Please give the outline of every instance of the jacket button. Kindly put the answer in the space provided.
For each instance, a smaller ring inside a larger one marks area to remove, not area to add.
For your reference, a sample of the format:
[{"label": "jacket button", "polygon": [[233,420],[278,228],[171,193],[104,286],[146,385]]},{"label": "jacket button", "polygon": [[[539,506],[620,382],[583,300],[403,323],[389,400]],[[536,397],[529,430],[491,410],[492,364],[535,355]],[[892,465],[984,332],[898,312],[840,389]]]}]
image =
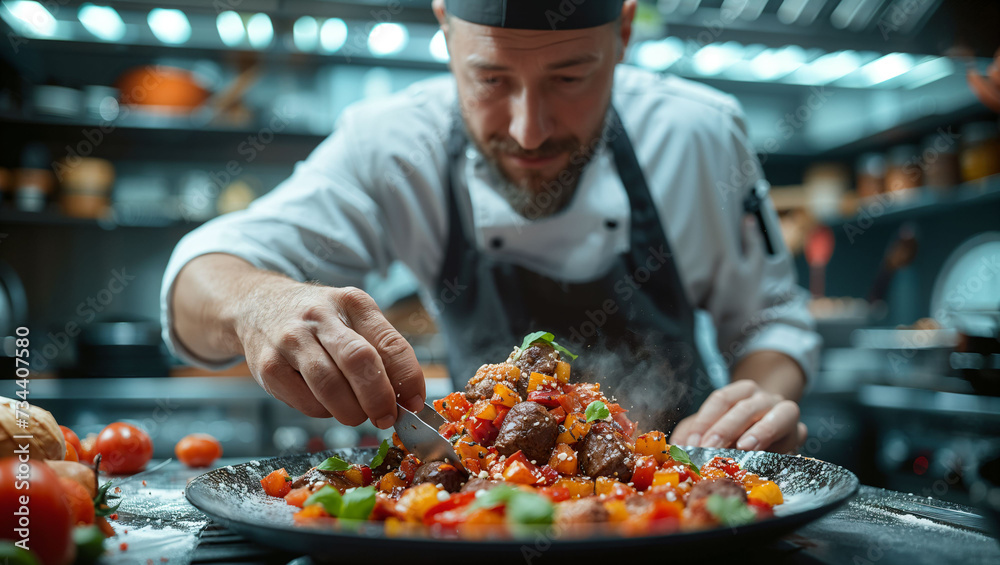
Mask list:
[{"label": "jacket button", "polygon": [[495,237],[491,239],[490,243],[490,247],[494,249],[500,249],[503,245],[503,239],[500,237]]},{"label": "jacket button", "polygon": [[616,229],[618,224],[617,220],[611,219],[607,219],[605,222],[605,226],[609,229]]}]

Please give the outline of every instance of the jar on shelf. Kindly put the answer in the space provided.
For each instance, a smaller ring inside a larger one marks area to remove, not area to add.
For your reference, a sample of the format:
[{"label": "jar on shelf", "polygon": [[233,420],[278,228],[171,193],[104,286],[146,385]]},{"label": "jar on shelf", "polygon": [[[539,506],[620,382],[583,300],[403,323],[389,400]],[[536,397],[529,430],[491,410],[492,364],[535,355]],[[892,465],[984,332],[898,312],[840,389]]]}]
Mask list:
[{"label": "jar on shelf", "polygon": [[915,189],[921,186],[923,179],[922,163],[920,157],[920,153],[917,147],[912,145],[901,145],[890,150],[887,157],[887,165],[885,181],[885,192],[892,192]]},{"label": "jar on shelf", "polygon": [[924,164],[924,185],[937,190],[949,189],[954,187],[962,182],[959,155],[959,144],[952,138],[936,134],[925,138],[923,145],[922,159]]},{"label": "jar on shelf", "polygon": [[961,157],[961,169],[963,179],[967,182],[978,180],[996,174],[1000,174],[1000,129],[997,122],[987,121],[967,124],[961,131],[962,152]]},{"label": "jar on shelf", "polygon": [[877,153],[868,153],[861,156],[856,165],[856,171],[857,183],[856,190],[858,197],[863,198],[870,197],[884,192],[885,182],[886,165],[884,156]]}]

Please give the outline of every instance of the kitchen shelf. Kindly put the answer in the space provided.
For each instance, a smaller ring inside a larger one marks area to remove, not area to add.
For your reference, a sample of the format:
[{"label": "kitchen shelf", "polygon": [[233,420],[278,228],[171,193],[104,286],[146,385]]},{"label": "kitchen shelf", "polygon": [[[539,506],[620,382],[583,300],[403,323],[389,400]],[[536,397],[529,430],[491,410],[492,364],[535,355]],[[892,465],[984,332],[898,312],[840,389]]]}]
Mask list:
[{"label": "kitchen shelf", "polygon": [[853,215],[828,220],[824,222],[827,226],[834,227],[864,221],[868,218],[881,221],[890,220],[903,221],[963,208],[1000,201],[1000,175],[994,175],[981,180],[965,183],[950,189],[942,189],[925,187],[860,199],[858,203],[859,212]]},{"label": "kitchen shelf", "polygon": [[188,228],[192,229],[201,225],[203,221],[165,220],[162,222],[139,223],[117,222],[111,219],[103,220],[70,217],[51,210],[47,210],[39,212],[30,212],[7,208],[0,208],[0,224],[7,225],[15,225],[69,227],[91,227],[109,230],[120,228]]}]

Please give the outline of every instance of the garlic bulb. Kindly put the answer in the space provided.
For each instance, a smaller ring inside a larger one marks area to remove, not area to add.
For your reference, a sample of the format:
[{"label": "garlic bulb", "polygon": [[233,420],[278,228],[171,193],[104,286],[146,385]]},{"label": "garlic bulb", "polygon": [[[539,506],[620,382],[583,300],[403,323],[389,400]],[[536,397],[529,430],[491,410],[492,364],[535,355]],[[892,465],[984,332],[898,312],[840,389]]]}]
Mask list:
[{"label": "garlic bulb", "polygon": [[[63,460],[66,454],[65,439],[55,419],[50,412],[32,404],[27,412],[28,427],[22,429],[18,425],[16,408],[18,400],[0,397],[0,457],[13,456],[20,445],[28,444],[30,455],[33,459]],[[15,439],[14,436],[33,436],[29,439]]]}]

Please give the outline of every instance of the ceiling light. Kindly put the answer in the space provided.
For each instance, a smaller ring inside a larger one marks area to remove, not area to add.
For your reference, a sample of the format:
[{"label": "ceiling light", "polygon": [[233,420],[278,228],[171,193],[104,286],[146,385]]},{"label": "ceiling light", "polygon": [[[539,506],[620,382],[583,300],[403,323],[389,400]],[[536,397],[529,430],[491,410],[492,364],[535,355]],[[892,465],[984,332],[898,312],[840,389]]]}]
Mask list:
[{"label": "ceiling light", "polygon": [[256,13],[247,21],[247,33],[250,45],[256,49],[263,49],[269,46],[273,38],[273,28],[271,20],[267,14],[261,13]]},{"label": "ceiling light", "polygon": [[346,42],[348,34],[348,28],[345,22],[339,18],[332,18],[325,21],[321,27],[320,34],[320,42],[323,49],[328,52],[334,52],[342,48]]},{"label": "ceiling light", "polygon": [[750,63],[750,69],[756,78],[767,81],[779,79],[799,69],[805,63],[806,54],[803,48],[795,45],[791,45],[777,49],[766,49],[754,58]]},{"label": "ceiling light", "polygon": [[235,47],[239,45],[244,41],[246,34],[242,18],[235,11],[223,11],[217,16],[216,23],[218,32],[221,39],[224,44],[229,47]]},{"label": "ceiling light", "polygon": [[636,64],[649,70],[658,71],[665,71],[684,56],[684,42],[676,37],[668,37],[661,40],[641,42],[637,47],[634,58]]},{"label": "ceiling light", "polygon": [[826,54],[814,60],[797,71],[788,79],[792,82],[821,86],[838,80],[857,70],[862,65],[862,59],[858,53],[852,50],[846,50]]},{"label": "ceiling light", "polygon": [[438,30],[431,39],[429,48],[431,56],[436,60],[442,62],[446,62],[450,60],[450,55],[448,51],[446,39],[442,30]]},{"label": "ceiling light", "polygon": [[913,89],[921,87],[952,75],[955,71],[954,64],[949,58],[943,57],[932,57],[917,65],[908,73],[906,77],[909,81],[906,87],[908,89]]},{"label": "ceiling light", "polygon": [[17,21],[16,25],[23,34],[39,37],[51,37],[55,34],[57,23],[52,14],[38,2],[31,0],[16,0],[3,2],[3,6],[9,14],[13,16]]},{"label": "ceiling light", "polygon": [[308,16],[302,16],[293,24],[293,41],[297,49],[301,51],[313,51],[317,46],[319,42],[319,26],[315,18]]},{"label": "ceiling light", "polygon": [[860,69],[861,74],[868,86],[872,86],[883,83],[901,75],[913,68],[914,64],[912,55],[901,53],[891,53],[873,61]]},{"label": "ceiling light", "polygon": [[114,8],[105,6],[99,6],[89,3],[84,3],[78,11],[78,19],[89,32],[101,39],[107,41],[119,41],[125,34],[125,26],[123,20]]},{"label": "ceiling light", "polygon": [[147,19],[148,24],[155,37],[162,42],[173,45],[183,44],[191,37],[191,27],[187,17],[182,11],[175,9],[169,9],[155,8],[149,12]]},{"label": "ceiling light", "polygon": [[739,43],[733,42],[727,42],[722,44],[709,44],[701,48],[693,57],[692,63],[695,70],[700,74],[704,76],[712,76],[717,75],[731,66],[742,58],[743,48]]},{"label": "ceiling light", "polygon": [[406,27],[400,24],[388,23],[381,23],[374,26],[371,31],[368,38],[368,48],[375,56],[386,56],[396,54],[405,48],[408,41],[409,35]]}]

